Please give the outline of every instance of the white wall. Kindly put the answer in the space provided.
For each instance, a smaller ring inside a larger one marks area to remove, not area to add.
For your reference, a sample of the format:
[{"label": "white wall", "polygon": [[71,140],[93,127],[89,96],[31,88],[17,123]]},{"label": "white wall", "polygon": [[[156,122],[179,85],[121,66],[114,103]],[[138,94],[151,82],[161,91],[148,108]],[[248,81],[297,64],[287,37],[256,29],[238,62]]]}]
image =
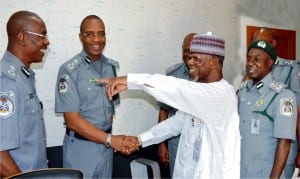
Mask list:
[{"label": "white wall", "polygon": [[[60,65],[81,50],[81,46],[78,36],[80,21],[89,14],[95,14],[103,18],[106,25],[107,35],[107,44],[104,54],[109,57],[119,61],[121,68],[118,74],[123,75],[133,72],[164,73],[166,67],[181,61],[181,46],[184,35],[190,32],[204,33],[210,31],[224,38],[226,42],[226,55],[224,67],[224,77],[237,87],[240,81],[240,76],[243,66],[245,50],[245,25],[267,25],[273,27],[290,29],[300,31],[299,22],[300,17],[298,8],[300,4],[298,0],[285,1],[281,0],[245,0],[241,1],[235,0],[226,1],[220,0],[183,0],[87,0],[83,1],[79,0],[68,1],[64,0],[50,0],[46,1],[40,0],[2,0],[0,8],[0,56],[2,56],[6,48],[7,41],[6,32],[6,22],[12,13],[19,10],[30,10],[35,12],[43,18],[47,26],[50,40],[50,52],[42,64],[36,64],[32,66],[37,74],[37,85],[38,93],[44,104],[48,146],[60,145],[64,134],[63,117],[54,113],[54,90],[57,71]],[[113,132],[134,135],[148,129],[156,123],[158,112],[155,100],[142,92],[130,91],[122,94],[121,104],[117,109],[117,114],[113,126]],[[300,57],[299,46],[297,52],[297,57]],[[297,36],[297,45],[300,40]]]}]

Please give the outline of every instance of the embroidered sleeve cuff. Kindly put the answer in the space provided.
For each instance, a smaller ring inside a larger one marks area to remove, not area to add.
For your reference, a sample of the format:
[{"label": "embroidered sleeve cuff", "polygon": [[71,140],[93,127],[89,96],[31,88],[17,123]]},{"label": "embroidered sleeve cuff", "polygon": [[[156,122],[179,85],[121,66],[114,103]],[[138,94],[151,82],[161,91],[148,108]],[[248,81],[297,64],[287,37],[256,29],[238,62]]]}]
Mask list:
[{"label": "embroidered sleeve cuff", "polygon": [[145,147],[152,144],[151,142],[150,144],[150,142],[153,137],[152,133],[150,132],[145,132],[139,135],[139,140],[141,141],[139,141],[142,147]]},{"label": "embroidered sleeve cuff", "polygon": [[144,83],[145,76],[146,77],[148,76],[148,74],[139,74],[129,73],[127,76],[127,81],[128,89],[143,89]]}]

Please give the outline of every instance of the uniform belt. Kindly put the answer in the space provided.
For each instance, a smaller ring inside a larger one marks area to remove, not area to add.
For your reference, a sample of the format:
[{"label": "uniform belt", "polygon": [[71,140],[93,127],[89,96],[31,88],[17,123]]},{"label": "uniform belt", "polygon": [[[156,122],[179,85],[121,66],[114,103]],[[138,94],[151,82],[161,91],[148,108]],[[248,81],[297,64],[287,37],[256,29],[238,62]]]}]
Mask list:
[{"label": "uniform belt", "polygon": [[[74,137],[82,140],[88,140],[89,142],[89,140],[78,133],[77,134],[74,130]],[[70,131],[72,131],[68,128],[66,128],[66,134],[69,135],[70,135]],[[110,128],[105,131],[107,133],[111,133],[111,128]]]}]

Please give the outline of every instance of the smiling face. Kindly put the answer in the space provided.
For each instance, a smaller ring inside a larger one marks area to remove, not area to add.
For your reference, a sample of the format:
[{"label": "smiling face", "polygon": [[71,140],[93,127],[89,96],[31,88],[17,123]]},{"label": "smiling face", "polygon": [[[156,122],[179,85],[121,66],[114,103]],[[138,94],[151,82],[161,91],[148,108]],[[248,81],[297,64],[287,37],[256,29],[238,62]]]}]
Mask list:
[{"label": "smiling face", "polygon": [[93,18],[88,18],[83,22],[81,31],[79,35],[79,37],[83,45],[84,50],[85,50],[88,55],[92,60],[96,60],[99,59],[99,58],[102,53],[106,43],[105,29],[105,25],[101,19]]},{"label": "smiling face", "polygon": [[247,59],[246,64],[247,75],[253,80],[254,84],[255,84],[261,80],[272,70],[272,66],[274,62],[267,53],[260,49],[256,48],[251,48],[253,49],[250,49],[247,55]]},{"label": "smiling face", "polygon": [[212,70],[213,61],[215,58],[215,56],[207,54],[193,53],[192,52],[189,56],[188,65],[190,70],[190,74],[192,78],[193,77],[191,80],[193,81],[208,82],[208,80],[210,76],[213,69]]},{"label": "smiling face", "polygon": [[26,56],[28,59],[27,61],[31,63],[37,63],[42,61],[44,54],[47,49],[48,44],[49,46],[49,41],[47,37],[47,32],[46,27],[43,21],[39,19],[35,18],[34,18],[29,22],[30,24],[19,34],[23,36],[24,44],[24,54],[25,52]]}]

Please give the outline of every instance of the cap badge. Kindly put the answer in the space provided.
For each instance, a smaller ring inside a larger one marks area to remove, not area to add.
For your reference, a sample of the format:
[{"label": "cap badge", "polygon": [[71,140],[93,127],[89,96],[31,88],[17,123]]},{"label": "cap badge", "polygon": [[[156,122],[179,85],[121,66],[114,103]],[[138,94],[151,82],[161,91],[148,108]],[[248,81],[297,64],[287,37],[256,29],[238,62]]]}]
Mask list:
[{"label": "cap badge", "polygon": [[266,43],[263,41],[259,41],[257,44],[257,46],[263,48],[263,49],[266,48]]}]

